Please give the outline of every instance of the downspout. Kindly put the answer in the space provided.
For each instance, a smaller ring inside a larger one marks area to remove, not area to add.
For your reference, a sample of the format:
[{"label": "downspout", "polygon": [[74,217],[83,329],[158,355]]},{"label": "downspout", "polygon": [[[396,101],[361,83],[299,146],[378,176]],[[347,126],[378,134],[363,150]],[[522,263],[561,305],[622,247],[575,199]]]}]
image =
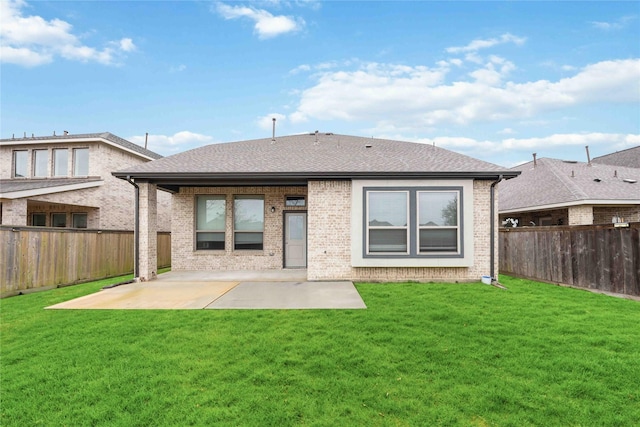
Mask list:
[{"label": "downspout", "polygon": [[130,176],[128,174],[125,180],[135,187],[134,210],[134,281],[137,281],[139,278],[139,187],[136,183],[132,181]]},{"label": "downspout", "polygon": [[499,182],[503,180],[503,175],[499,175],[498,179],[491,184],[490,191],[490,220],[491,224],[490,229],[491,229],[490,242],[490,274],[492,283],[497,282],[497,277],[495,273],[495,187]]}]

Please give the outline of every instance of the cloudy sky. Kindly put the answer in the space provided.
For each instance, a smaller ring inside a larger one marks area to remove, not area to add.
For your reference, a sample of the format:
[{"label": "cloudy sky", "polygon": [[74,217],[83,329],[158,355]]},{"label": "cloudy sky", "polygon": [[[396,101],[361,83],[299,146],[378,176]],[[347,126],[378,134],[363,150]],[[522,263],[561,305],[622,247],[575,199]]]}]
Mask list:
[{"label": "cloudy sky", "polygon": [[1,60],[0,137],[5,138],[33,134],[110,132],[140,144],[149,132],[149,148],[165,156],[206,144],[272,136],[272,118],[277,118],[277,135],[316,131],[414,141],[436,145],[508,167],[530,160],[533,151],[540,157],[586,160],[585,145],[594,157],[640,144],[640,2],[484,2],[378,1],[366,2],[297,0],[237,1],[135,1],[109,2],[1,0],[0,4]]}]

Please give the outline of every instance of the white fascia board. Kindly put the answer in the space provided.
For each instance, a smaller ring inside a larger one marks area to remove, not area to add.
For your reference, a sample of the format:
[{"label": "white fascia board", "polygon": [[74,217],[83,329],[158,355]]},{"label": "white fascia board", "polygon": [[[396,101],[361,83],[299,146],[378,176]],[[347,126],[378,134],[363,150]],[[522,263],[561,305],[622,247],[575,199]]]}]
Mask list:
[{"label": "white fascia board", "polygon": [[57,187],[50,187],[28,190],[9,192],[0,192],[0,198],[5,199],[17,199],[44,195],[69,191],[72,191],[101,186],[105,181],[93,181],[85,183],[56,186]]},{"label": "white fascia board", "polygon": [[597,205],[601,206],[612,205],[640,205],[640,199],[607,199],[605,200],[595,199],[593,200],[583,200],[552,204],[526,207],[504,210],[500,210],[498,214],[503,214],[523,212],[530,212],[534,211],[560,209],[577,206],[588,205]]},{"label": "white fascia board", "polygon": [[51,140],[45,140],[21,139],[9,142],[7,141],[3,141],[2,145],[41,145],[60,144],[79,143],[102,142],[115,148],[149,160],[157,160],[153,158],[115,143],[102,137],[97,138],[66,138]]}]

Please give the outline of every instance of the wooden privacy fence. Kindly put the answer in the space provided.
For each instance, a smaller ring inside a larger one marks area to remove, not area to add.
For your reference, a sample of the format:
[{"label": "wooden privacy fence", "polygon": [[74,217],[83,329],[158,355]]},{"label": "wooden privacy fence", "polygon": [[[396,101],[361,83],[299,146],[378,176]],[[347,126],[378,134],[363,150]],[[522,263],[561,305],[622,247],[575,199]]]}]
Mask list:
[{"label": "wooden privacy fence", "polygon": [[631,223],[628,228],[609,225],[535,227],[511,228],[500,229],[499,237],[500,273],[583,288],[636,296],[640,296],[640,223]]},{"label": "wooden privacy fence", "polygon": [[[132,231],[96,230],[84,230],[32,227],[6,227],[0,227],[0,263],[1,267],[0,286],[0,297],[15,295],[26,290],[43,289],[89,281],[126,274],[133,272],[134,258],[134,240]],[[158,233],[158,267],[166,267],[171,265],[171,248],[170,233]]]}]

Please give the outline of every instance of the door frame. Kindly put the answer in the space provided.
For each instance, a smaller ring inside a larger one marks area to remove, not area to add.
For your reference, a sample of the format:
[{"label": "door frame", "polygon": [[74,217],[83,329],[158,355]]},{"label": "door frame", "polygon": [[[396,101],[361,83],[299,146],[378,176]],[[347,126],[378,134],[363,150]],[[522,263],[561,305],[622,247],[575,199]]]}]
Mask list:
[{"label": "door frame", "polygon": [[[282,223],[282,263],[283,269],[291,268],[292,269],[306,269],[308,265],[308,210],[283,210]],[[287,229],[286,231],[287,223],[287,214],[305,214],[305,258],[304,267],[287,267],[286,264],[287,247],[286,243]]]}]

